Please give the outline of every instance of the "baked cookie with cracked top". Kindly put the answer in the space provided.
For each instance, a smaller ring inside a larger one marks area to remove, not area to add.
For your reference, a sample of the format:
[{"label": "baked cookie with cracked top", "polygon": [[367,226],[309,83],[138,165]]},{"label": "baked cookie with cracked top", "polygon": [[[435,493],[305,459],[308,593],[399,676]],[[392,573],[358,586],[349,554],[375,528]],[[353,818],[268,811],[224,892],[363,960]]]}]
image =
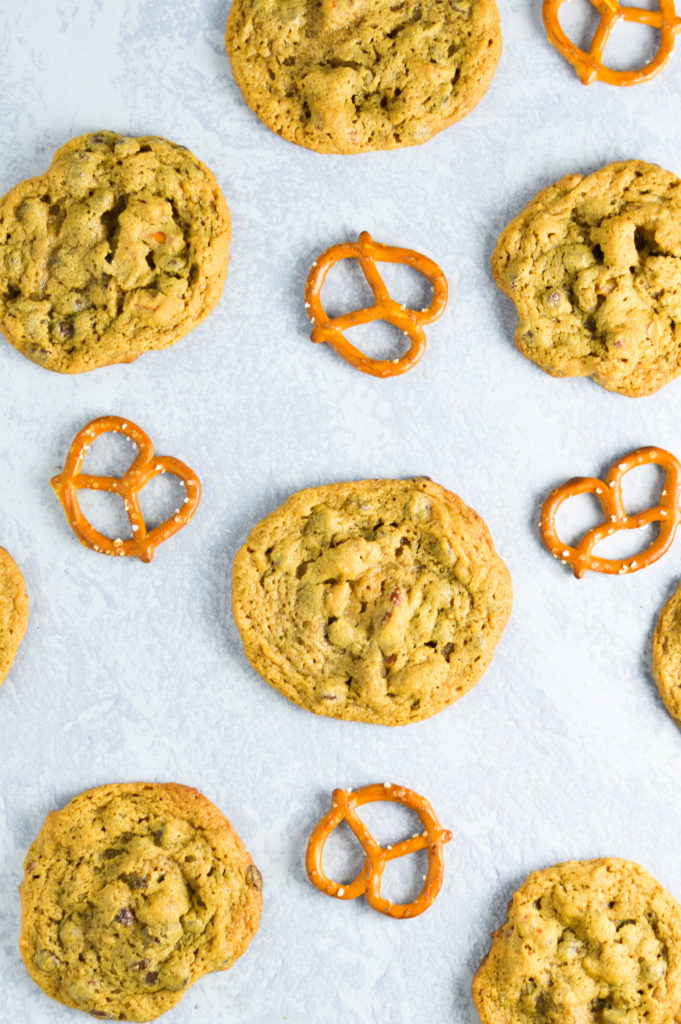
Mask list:
[{"label": "baked cookie with cracked top", "polygon": [[107,130],[75,138],[58,150],[45,174],[21,182],[0,200],[0,330],[20,352],[43,367],[63,373],[78,373],[114,363],[131,362],[145,351],[166,348],[187,334],[209,314],[220,298],[227,272],[231,226],[229,210],[213,173],[184,147],[157,137],[126,138]]},{"label": "baked cookie with cracked top", "polygon": [[652,644],[652,674],[666,708],[677,724],[681,726],[681,585],[665,604],[661,612],[654,632]]},{"label": "baked cookie with cracked top", "polygon": [[681,373],[681,180],[667,170],[635,159],[609,165],[587,176],[569,175],[538,194],[502,232],[491,259],[496,282],[516,305],[519,319],[514,341],[523,354],[553,376],[589,376],[606,389],[633,397],[652,394]]},{"label": "baked cookie with cracked top", "polygon": [[28,601],[23,575],[11,556],[6,550],[0,547],[0,686],[6,677],[25,633],[28,619]]},{"label": "baked cookie with cracked top", "polygon": [[501,52],[501,33],[495,0],[262,0],[233,0],[226,28],[226,47],[236,81],[247,103],[267,127],[289,141],[323,153],[354,153],[420,144],[469,113],[482,98],[492,80]]},{"label": "baked cookie with cracked top", "polygon": [[681,1020],[681,908],[675,899],[638,864],[617,858],[565,862],[531,874],[513,897],[509,905],[506,923],[494,933],[491,948],[474,977],[472,993],[482,1024],[675,1024]]},{"label": "baked cookie with cracked top", "polygon": [[509,572],[495,550],[490,534],[482,519],[459,498],[427,478],[400,480],[370,480],[326,485],[298,492],[254,528],[234,560],[232,599],[233,614],[249,661],[265,680],[298,705],[317,714],[384,725],[403,725],[432,716],[461,697],[477,683],[490,661],[511,612],[512,592]]},{"label": "baked cookie with cracked top", "polygon": [[262,877],[235,831],[219,810],[197,790],[177,784],[107,784],[80,794],[62,809],[50,813],[27,854],[20,891],[22,906],[21,954],[29,974],[45,993],[64,1004],[105,1020],[151,1021],[176,1004],[193,983],[208,972],[228,969],[245,950],[259,927]]}]

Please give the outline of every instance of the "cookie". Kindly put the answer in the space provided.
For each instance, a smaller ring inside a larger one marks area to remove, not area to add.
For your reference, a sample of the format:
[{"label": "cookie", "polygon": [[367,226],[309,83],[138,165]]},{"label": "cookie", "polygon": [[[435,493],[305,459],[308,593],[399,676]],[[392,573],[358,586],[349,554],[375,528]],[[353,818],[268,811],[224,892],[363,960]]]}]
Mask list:
[{"label": "cookie", "polygon": [[489,664],[510,613],[512,597],[510,577],[481,518],[456,496],[426,478],[399,480],[371,480],[327,485],[298,492],[255,527],[234,560],[232,608],[248,659],[259,674],[294,703],[317,714],[384,725],[402,725],[427,718],[460,698],[476,684]]},{"label": "cookie", "polygon": [[499,16],[494,0],[402,0],[396,4],[393,0],[233,0],[226,28],[226,46],[235,79],[247,103],[267,127],[289,141],[323,153],[355,153],[420,144],[469,113],[484,96],[496,69],[501,51]]},{"label": "cookie", "polygon": [[234,829],[220,811],[196,790],[180,785],[139,783],[102,786],[82,793],[61,810],[51,812],[28,852],[20,891],[22,904],[21,954],[29,974],[46,994],[63,1003],[103,1019],[150,1021],[176,1004],[194,981],[208,972],[227,969],[244,952],[259,926],[262,878]]},{"label": "cookie", "polygon": [[219,301],[226,276],[231,225],[229,211],[214,175],[184,147],[157,137],[127,138],[105,131],[72,139],[58,150],[44,175],[21,182],[0,200],[0,328],[10,343],[31,360],[48,369],[64,373],[77,373],[116,363],[133,361],[145,351],[165,348],[184,336],[206,317]]},{"label": "cookie", "polygon": [[531,874],[510,901],[506,923],[494,933],[491,949],[473,979],[473,999],[483,1024],[674,1024],[681,1019],[681,906],[659,883],[634,862],[613,858],[562,863]]},{"label": "cookie", "polygon": [[652,394],[681,373],[681,180],[667,170],[636,160],[614,163],[587,176],[569,175],[538,194],[502,232],[491,259],[496,283],[516,304],[519,320],[514,341],[523,354],[553,376],[589,376],[606,389],[633,397]]},{"label": "cookie", "polygon": [[0,548],[0,686],[6,677],[25,632],[28,619],[28,602],[23,575],[6,549]]},{"label": "cookie", "polygon": [[681,585],[665,604],[659,617],[654,633],[652,645],[652,674],[666,708],[677,724],[681,725]]}]

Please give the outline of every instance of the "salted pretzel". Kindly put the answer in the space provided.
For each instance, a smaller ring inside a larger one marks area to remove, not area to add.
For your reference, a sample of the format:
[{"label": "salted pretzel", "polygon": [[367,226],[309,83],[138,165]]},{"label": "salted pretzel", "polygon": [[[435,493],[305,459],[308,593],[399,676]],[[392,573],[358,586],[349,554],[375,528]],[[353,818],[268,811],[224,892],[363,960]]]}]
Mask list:
[{"label": "salted pretzel", "polygon": [[[670,547],[681,518],[681,464],[671,453],[656,447],[645,447],[626,455],[610,468],[604,480],[582,477],[575,478],[553,490],[542,505],[539,527],[543,542],[553,555],[572,567],[574,575],[579,579],[588,570],[612,574],[625,574],[647,567],[659,559]],[[570,498],[582,494],[593,494],[598,500],[603,511],[605,521],[587,532],[575,547],[562,542],[556,532],[556,516],[563,503]],[[647,464],[659,465],[665,472],[665,480],[658,505],[630,516],[625,513],[622,497],[622,477],[632,469]],[[594,546],[618,531],[636,529],[652,523],[659,523],[659,532],[653,542],[641,553],[632,558],[620,559],[599,557],[592,554]]]},{"label": "salted pretzel", "polygon": [[[448,288],[445,275],[435,262],[415,251],[374,242],[368,231],[363,231],[356,243],[348,242],[329,247],[313,264],[305,286],[305,306],[313,327],[310,338],[315,342],[328,342],[340,356],[357,369],[374,376],[385,377],[402,374],[413,367],[421,358],[426,346],[426,337],[422,326],[436,320],[443,312],[447,304]],[[328,316],[321,302],[321,290],[327,274],[335,263],[346,258],[357,259],[374,296],[375,304],[334,318]],[[399,358],[394,360],[381,360],[369,358],[348,341],[343,332],[349,328],[381,319],[393,324],[405,333],[410,341],[409,349]],[[392,299],[376,267],[377,262],[403,263],[414,268],[429,280],[433,288],[433,299],[428,307],[419,311],[403,306]]]},{"label": "salted pretzel", "polygon": [[[563,31],[558,21],[558,12],[564,0],[543,0],[542,13],[549,41],[575,68],[582,83],[587,85],[596,80],[612,85],[625,86],[639,84],[652,78],[667,62],[674,46],[675,37],[681,26],[681,19],[676,14],[674,0],[659,0],[659,10],[652,11],[641,8],[621,5],[617,0],[589,0],[601,16],[589,49],[585,51],[576,46]],[[639,23],[658,30],[660,34],[659,48],[653,59],[642,68],[626,71],[613,70],[602,63],[603,54],[611,32],[619,21]]]},{"label": "salted pretzel", "polygon": [[[452,833],[442,828],[428,800],[407,788],[387,783],[370,785],[354,791],[333,790],[331,810],[317,823],[309,838],[306,855],[306,867],[309,878],[316,887],[330,896],[342,899],[353,899],[365,893],[368,902],[375,910],[397,919],[415,917],[424,912],[432,903],[441,889],[443,877],[443,845],[452,839]],[[401,842],[383,847],[378,844],[362,821],[355,812],[355,808],[364,804],[379,801],[390,801],[402,804],[417,813],[424,828],[423,832]],[[405,904],[394,904],[381,896],[381,878],[387,862],[420,850],[428,850],[428,869],[421,892],[413,902]],[[325,844],[331,833],[345,819],[366,854],[363,868],[353,881],[344,886],[329,879],[322,869],[322,857]]]},{"label": "salted pretzel", "polygon": [[[134,423],[115,416],[104,416],[92,421],[77,434],[69,450],[63,470],[50,481],[64,509],[71,528],[82,543],[95,551],[115,556],[135,556],[148,563],[152,558],[155,548],[187,524],[194,514],[201,497],[201,484],[195,473],[185,464],[170,456],[155,456],[150,438]],[[79,489],[104,490],[122,496],[133,534],[130,539],[110,538],[96,530],[85,517],[78,502]],[[117,432],[127,437],[138,447],[137,455],[123,477],[97,476],[80,473],[88,448],[96,438],[107,432]],[[150,480],[162,473],[169,473],[181,479],[185,486],[186,494],[183,504],[171,517],[151,530],[147,529],[139,504],[139,493]]]}]

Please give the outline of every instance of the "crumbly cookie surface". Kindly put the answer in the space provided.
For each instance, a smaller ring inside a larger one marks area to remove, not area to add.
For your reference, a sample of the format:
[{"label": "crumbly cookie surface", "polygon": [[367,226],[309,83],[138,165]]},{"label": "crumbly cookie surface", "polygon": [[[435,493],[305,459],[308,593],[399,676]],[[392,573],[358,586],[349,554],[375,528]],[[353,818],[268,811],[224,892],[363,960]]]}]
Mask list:
[{"label": "crumbly cookie surface", "polygon": [[510,614],[512,595],[509,572],[497,554],[484,521],[455,495],[424,477],[411,480],[369,480],[328,485],[299,492],[255,527],[234,561],[232,607],[248,660],[267,681],[295,703],[317,714],[387,725],[402,725],[429,717],[460,698],[475,685],[487,667]]},{"label": "crumbly cookie surface", "polygon": [[660,614],[653,637],[652,650],[652,674],[666,708],[675,721],[681,726],[681,585],[664,606]]},{"label": "crumbly cookie surface", "polygon": [[0,548],[0,685],[5,680],[25,632],[28,619],[28,602],[23,575],[6,549]]},{"label": "crumbly cookie surface", "polygon": [[116,784],[85,791],[61,810],[50,813],[27,855],[21,887],[22,911],[21,953],[28,972],[44,992],[63,1003],[103,1019],[150,1021],[179,1001],[191,984],[207,972],[227,969],[244,952],[257,929],[260,919],[262,879],[241,841],[223,814],[195,789],[171,784]]},{"label": "crumbly cookie surface", "polygon": [[185,335],[208,315],[221,296],[227,270],[231,227],[229,211],[214,175],[184,147],[157,137],[126,138],[105,130],[73,139],[57,151],[48,170],[42,176],[22,181],[0,200],[0,330],[19,351],[46,369],[72,374],[119,362],[130,362],[146,351],[165,348]]},{"label": "crumbly cookie surface", "polygon": [[519,320],[514,340],[522,353],[553,376],[589,376],[605,388],[633,397],[652,394],[681,373],[681,180],[667,170],[632,159],[609,165],[587,176],[570,175],[538,194],[502,232],[491,260],[496,283],[516,304]]},{"label": "crumbly cookie surface", "polygon": [[676,1024],[681,1018],[681,908],[671,895],[638,865],[618,858],[566,862],[531,874],[510,901],[506,923],[494,935],[491,948],[473,980],[473,998],[483,1024]]},{"label": "crumbly cookie surface", "polygon": [[234,76],[250,108],[273,131],[288,140],[323,153],[353,153],[418,144],[469,113],[484,95],[494,74],[501,52],[500,18],[493,0],[262,0],[233,0],[226,31],[226,45]]}]

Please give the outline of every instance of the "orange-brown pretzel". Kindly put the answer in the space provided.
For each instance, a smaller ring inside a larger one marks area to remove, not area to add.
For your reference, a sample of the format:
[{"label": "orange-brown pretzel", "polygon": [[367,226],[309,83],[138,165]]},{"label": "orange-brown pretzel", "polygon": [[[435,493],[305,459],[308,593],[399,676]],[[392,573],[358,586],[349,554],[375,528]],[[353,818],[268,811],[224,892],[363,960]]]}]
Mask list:
[{"label": "orange-brown pretzel", "polygon": [[[553,490],[542,506],[539,526],[543,542],[553,555],[571,566],[575,576],[579,579],[588,570],[613,574],[624,574],[644,568],[658,560],[670,547],[681,517],[681,464],[671,453],[656,447],[646,447],[637,450],[621,459],[610,468],[604,480],[583,477],[575,478]],[[606,521],[587,532],[575,547],[563,543],[557,535],[555,519],[559,509],[568,498],[583,494],[593,494],[599,501]],[[625,513],[622,497],[622,477],[631,469],[648,464],[658,464],[665,472],[665,480],[658,505],[630,516]],[[594,556],[592,552],[595,545],[617,531],[634,529],[659,522],[659,532],[653,542],[641,553],[632,558],[618,559]]]},{"label": "orange-brown pretzel", "polygon": [[[342,899],[352,899],[365,893],[371,907],[384,914],[398,919],[415,917],[424,912],[432,903],[441,889],[443,877],[443,845],[451,840],[453,834],[441,827],[429,802],[413,791],[404,787],[384,783],[370,785],[354,791],[333,790],[331,810],[317,824],[309,837],[306,855],[306,867],[309,878],[316,887],[330,896]],[[384,847],[380,846],[355,812],[356,807],[375,801],[391,801],[405,805],[418,815],[425,830],[404,841]],[[424,849],[428,850],[428,869],[421,892],[413,902],[405,904],[395,904],[381,897],[381,879],[387,861]],[[363,868],[353,881],[345,885],[339,885],[328,878],[321,867],[324,846],[331,833],[342,820],[346,821],[366,854]]]},{"label": "orange-brown pretzel", "polygon": [[[423,326],[436,320],[446,308],[448,293],[447,281],[441,269],[429,258],[415,251],[374,242],[369,233],[364,231],[360,235],[357,243],[343,243],[330,247],[313,264],[305,286],[305,305],[313,327],[310,338],[315,342],[328,342],[340,356],[357,369],[377,377],[386,377],[401,374],[412,368],[422,357],[427,342]],[[327,273],[336,262],[346,258],[357,258],[375,299],[374,306],[349,312],[341,316],[333,318],[328,317],[321,302],[321,290]],[[369,358],[349,342],[343,333],[346,329],[380,319],[393,324],[410,339],[410,346],[403,356],[394,360],[381,360]],[[426,309],[419,311],[408,308],[396,302],[391,298],[375,264],[376,260],[389,263],[404,263],[414,268],[429,280],[433,288],[433,299]]]},{"label": "orange-brown pretzel", "polygon": [[[582,83],[587,85],[596,80],[612,85],[625,86],[638,84],[652,78],[666,63],[674,46],[675,36],[681,27],[681,19],[676,14],[674,0],[659,0],[659,11],[653,11],[619,4],[618,0],[588,0],[600,14],[599,22],[588,51],[584,51],[575,45],[562,30],[558,18],[558,11],[564,0],[543,0],[542,13],[549,41],[575,68]],[[620,71],[605,66],[602,62],[603,53],[611,32],[618,21],[635,22],[657,29],[660,34],[659,48],[653,59],[642,68],[628,71]]]},{"label": "orange-brown pretzel", "polygon": [[[98,552],[116,556],[135,556],[146,562],[152,559],[155,548],[189,522],[197,507],[201,497],[201,484],[193,470],[175,458],[167,456],[155,456],[150,438],[134,423],[115,416],[105,416],[92,421],[77,434],[69,450],[63,471],[51,479],[50,483],[64,508],[69,524],[82,544]],[[77,493],[80,489],[105,490],[122,496],[132,530],[132,539],[110,538],[97,531],[85,517],[79,505]],[[123,477],[96,476],[80,473],[87,450],[97,437],[108,432],[117,432],[129,437],[138,448],[137,455]],[[150,480],[162,473],[169,473],[181,479],[185,486],[186,494],[183,504],[171,517],[151,530],[147,530],[139,503],[139,493]]]}]

